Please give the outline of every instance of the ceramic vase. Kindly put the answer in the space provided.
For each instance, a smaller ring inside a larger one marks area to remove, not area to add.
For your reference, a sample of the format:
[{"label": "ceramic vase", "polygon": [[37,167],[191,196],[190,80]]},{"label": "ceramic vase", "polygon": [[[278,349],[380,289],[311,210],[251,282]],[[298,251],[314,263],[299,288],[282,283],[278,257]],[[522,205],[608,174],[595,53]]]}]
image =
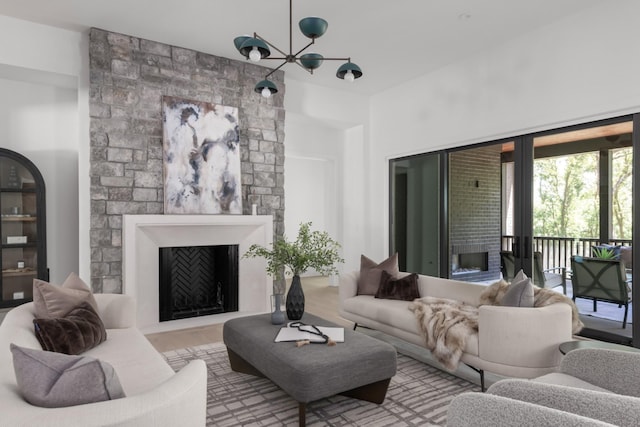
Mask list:
[{"label": "ceramic vase", "polygon": [[285,313],[281,310],[283,294],[276,294],[272,295],[272,299],[273,309],[271,315],[271,323],[275,325],[280,325],[285,323]]},{"label": "ceramic vase", "polygon": [[300,320],[304,313],[305,300],[299,276],[295,275],[292,280],[290,288],[287,294],[286,303],[286,310],[287,316],[289,320]]}]

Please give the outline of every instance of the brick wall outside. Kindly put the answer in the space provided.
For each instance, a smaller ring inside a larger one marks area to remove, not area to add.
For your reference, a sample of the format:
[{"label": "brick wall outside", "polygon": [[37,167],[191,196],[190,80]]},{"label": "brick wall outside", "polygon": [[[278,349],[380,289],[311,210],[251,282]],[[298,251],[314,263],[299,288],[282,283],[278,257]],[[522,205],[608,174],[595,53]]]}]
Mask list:
[{"label": "brick wall outside", "polygon": [[[495,279],[500,274],[501,221],[501,144],[484,147],[469,149],[451,153],[449,157],[450,179],[450,247],[454,249],[466,246],[471,251],[481,251],[477,248],[485,249],[488,253],[488,272],[474,275],[474,279]],[[465,280],[464,276],[458,279]]]},{"label": "brick wall outside", "polygon": [[251,204],[258,204],[258,214],[274,215],[274,239],[282,235],[284,228],[284,73],[280,70],[269,78],[278,86],[278,94],[266,100],[252,90],[269,70],[245,61],[237,61],[143,39],[93,28],[90,32],[90,111],[91,283],[94,292],[122,293],[122,214],[163,214],[163,136],[161,102],[164,95],[230,106],[238,107],[240,136],[243,214],[251,214]]}]

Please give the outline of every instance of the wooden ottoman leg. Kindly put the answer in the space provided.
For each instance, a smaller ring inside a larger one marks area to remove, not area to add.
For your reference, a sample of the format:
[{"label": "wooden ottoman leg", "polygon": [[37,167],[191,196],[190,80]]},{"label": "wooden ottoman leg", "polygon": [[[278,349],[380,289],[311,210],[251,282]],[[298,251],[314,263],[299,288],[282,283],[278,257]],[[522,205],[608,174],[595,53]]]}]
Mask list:
[{"label": "wooden ottoman leg", "polygon": [[390,380],[390,379],[383,380],[366,385],[350,390],[340,393],[341,395],[367,401],[378,404],[380,404],[384,401]]},{"label": "wooden ottoman leg", "polygon": [[252,375],[260,377],[264,377],[264,375],[258,370],[231,349],[227,347],[228,356],[231,368],[233,371]]},{"label": "wooden ottoman leg", "polygon": [[299,403],[299,427],[305,427],[306,425],[306,404],[304,403]]}]

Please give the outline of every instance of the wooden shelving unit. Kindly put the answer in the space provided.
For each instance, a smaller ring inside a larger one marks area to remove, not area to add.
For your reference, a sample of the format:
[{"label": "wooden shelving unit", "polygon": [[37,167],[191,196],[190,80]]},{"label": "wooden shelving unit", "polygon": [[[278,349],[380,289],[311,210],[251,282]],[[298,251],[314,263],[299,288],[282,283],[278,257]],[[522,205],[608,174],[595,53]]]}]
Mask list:
[{"label": "wooden shelving unit", "polygon": [[10,150],[0,149],[0,262],[1,266],[0,287],[0,307],[11,307],[32,300],[33,278],[48,280],[48,270],[46,266],[46,241],[45,186],[43,178],[36,166],[24,156]]}]

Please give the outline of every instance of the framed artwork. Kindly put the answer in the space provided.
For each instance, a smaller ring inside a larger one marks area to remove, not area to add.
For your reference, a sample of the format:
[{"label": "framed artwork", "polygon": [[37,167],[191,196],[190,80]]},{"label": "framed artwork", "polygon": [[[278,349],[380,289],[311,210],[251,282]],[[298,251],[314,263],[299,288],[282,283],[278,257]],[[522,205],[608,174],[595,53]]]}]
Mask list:
[{"label": "framed artwork", "polygon": [[237,108],[164,96],[162,100],[163,126],[164,213],[169,214],[241,214],[242,210],[240,153]]}]

